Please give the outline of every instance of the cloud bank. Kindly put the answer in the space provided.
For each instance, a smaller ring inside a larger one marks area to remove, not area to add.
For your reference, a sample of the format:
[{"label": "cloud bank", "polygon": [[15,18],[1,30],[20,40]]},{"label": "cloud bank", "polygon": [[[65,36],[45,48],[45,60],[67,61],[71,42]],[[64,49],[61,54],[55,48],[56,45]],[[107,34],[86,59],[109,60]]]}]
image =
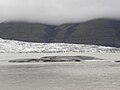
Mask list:
[{"label": "cloud bank", "polygon": [[0,0],[0,22],[9,21],[15,21],[13,20],[22,21],[38,22],[45,23],[54,24],[58,24],[74,22],[79,22],[88,20],[96,18],[120,18],[120,0]]}]

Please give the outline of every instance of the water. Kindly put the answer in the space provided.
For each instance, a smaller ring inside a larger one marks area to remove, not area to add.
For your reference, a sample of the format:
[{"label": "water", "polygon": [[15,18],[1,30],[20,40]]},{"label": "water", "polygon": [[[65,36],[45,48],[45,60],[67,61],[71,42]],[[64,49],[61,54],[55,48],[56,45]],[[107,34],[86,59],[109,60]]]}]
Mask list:
[{"label": "water", "polygon": [[[35,63],[15,64],[11,64],[7,63],[7,60],[11,59],[22,58],[31,58],[36,57],[38,58],[42,56],[42,54],[0,54],[1,59],[1,63],[5,63],[0,65],[0,90],[119,90],[120,88],[120,63],[110,62],[110,61],[98,62],[96,61],[92,62],[68,63]],[[106,58],[115,59],[119,60],[119,54],[92,54],[79,54],[80,55],[89,55]],[[63,55],[71,55],[67,53]],[[51,55],[57,55],[55,54],[48,54]],[[74,55],[78,55],[78,54],[74,54]],[[58,54],[61,55],[63,54]]]},{"label": "water", "polygon": [[76,53],[72,52],[74,53],[71,52],[69,53],[0,53],[0,61],[10,60],[14,59],[18,59],[31,58],[40,58],[46,56],[58,56],[56,55],[61,56],[78,56],[82,55],[87,56],[91,56],[105,59],[116,60],[120,60],[120,53]]}]

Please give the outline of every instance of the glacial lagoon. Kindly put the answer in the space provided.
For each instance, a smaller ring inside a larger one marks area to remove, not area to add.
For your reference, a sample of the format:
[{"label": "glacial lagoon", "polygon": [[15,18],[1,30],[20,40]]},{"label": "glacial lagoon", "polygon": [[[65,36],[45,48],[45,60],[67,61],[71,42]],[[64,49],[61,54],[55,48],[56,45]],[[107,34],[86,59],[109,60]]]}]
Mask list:
[{"label": "glacial lagoon", "polygon": [[[1,53],[0,56],[0,90],[119,90],[120,86],[120,63],[118,62],[113,62],[116,60],[120,60],[120,53]],[[96,61],[76,62],[70,62],[66,63],[62,62],[63,63],[56,62],[54,63],[50,62],[40,63],[42,62],[36,63],[8,63],[8,60],[18,59],[31,58],[40,58],[44,56],[78,56],[80,55],[89,56],[93,56],[99,58],[105,59],[105,61]]]}]

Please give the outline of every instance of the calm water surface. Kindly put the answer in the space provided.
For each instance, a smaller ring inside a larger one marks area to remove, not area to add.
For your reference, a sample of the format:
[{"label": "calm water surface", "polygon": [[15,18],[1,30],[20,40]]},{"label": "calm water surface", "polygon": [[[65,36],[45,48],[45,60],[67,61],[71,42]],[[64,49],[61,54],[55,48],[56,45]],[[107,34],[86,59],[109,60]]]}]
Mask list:
[{"label": "calm water surface", "polygon": [[[111,62],[108,60],[109,61],[100,62],[94,61],[96,62],[89,62],[71,63],[36,63],[16,64],[10,64],[5,61],[6,60],[20,58],[27,58],[40,57],[43,55],[37,54],[15,54],[17,55],[10,54],[2,55],[0,54],[1,59],[1,63],[3,63],[4,64],[0,64],[0,90],[119,90],[120,88],[120,63]],[[109,54],[103,55],[105,54],[95,54],[95,56],[100,57],[106,58],[109,56],[110,59],[116,59],[118,60],[120,56],[116,54]],[[92,55],[90,54],[89,54],[87,55]]]}]

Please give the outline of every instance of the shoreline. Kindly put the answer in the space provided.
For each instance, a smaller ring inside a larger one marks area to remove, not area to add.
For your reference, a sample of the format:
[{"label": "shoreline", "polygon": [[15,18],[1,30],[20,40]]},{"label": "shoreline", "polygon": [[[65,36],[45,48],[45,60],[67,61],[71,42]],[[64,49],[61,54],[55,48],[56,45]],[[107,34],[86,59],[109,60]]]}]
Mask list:
[{"label": "shoreline", "polygon": [[65,53],[0,53],[0,61],[3,60],[19,59],[20,59],[35,58],[37,58],[35,59],[47,56],[91,56],[99,58],[103,57],[103,59],[115,59],[119,60],[120,56],[120,53],[82,53],[72,52],[69,52]]},{"label": "shoreline", "polygon": [[[103,61],[111,61],[109,62],[119,61],[120,59],[120,53],[78,53],[72,52],[68,52],[66,53],[0,53],[0,65],[10,65],[11,64],[12,66],[12,63],[8,63],[9,60],[24,59],[40,59],[41,57],[52,56],[90,56],[103,59]],[[42,64],[46,62],[29,62],[27,63],[26,64],[26,65],[29,64],[37,64],[38,63],[38,64],[42,63]],[[58,63],[74,63],[75,62],[57,62]],[[96,63],[96,60],[90,60],[92,61],[87,61],[85,62],[90,62],[95,61]],[[18,64],[22,65],[20,64],[24,64],[26,63],[18,63]],[[49,62],[47,63],[51,63],[51,62]],[[81,62],[77,62],[79,63],[81,63]],[[56,63],[54,62],[52,62],[53,63]],[[120,62],[115,62],[118,63]],[[76,63],[77,63],[76,61],[75,64]]]}]

